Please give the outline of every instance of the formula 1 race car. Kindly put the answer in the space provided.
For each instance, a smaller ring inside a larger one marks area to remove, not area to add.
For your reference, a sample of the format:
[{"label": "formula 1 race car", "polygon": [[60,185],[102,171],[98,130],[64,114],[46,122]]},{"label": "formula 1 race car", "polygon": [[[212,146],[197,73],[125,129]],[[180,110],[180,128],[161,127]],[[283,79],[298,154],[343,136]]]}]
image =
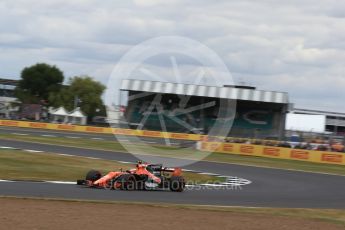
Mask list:
[{"label": "formula 1 race car", "polygon": [[179,168],[173,168],[163,167],[162,164],[151,164],[143,163],[139,161],[136,166],[136,168],[124,171],[123,170],[110,172],[102,177],[100,171],[92,170],[87,173],[85,180],[78,180],[76,184],[96,188],[116,189],[127,190],[146,190],[169,189],[175,192],[182,192],[185,187],[185,180],[181,175],[183,171]]}]

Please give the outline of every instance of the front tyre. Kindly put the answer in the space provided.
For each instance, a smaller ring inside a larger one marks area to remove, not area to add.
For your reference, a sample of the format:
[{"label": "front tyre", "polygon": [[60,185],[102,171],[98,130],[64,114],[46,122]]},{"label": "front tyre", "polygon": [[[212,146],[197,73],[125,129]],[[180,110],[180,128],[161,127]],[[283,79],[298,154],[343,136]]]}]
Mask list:
[{"label": "front tyre", "polygon": [[101,178],[102,176],[100,172],[96,170],[90,170],[87,174],[85,179],[87,180],[85,181],[89,181],[94,182]]}]

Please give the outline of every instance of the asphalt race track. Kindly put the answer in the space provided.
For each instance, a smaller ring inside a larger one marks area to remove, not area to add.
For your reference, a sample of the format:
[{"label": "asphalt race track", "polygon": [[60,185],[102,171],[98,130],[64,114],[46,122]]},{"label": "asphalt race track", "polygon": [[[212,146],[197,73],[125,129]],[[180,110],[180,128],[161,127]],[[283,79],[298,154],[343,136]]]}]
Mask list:
[{"label": "asphalt race track", "polygon": [[[165,191],[114,191],[99,189],[92,189],[80,187],[73,184],[62,184],[27,182],[0,182],[0,196],[13,196],[59,198],[124,201],[155,202],[187,204],[222,205],[261,207],[283,207],[306,208],[345,208],[345,177],[339,176],[283,170],[246,166],[201,161],[185,167],[186,169],[209,172],[223,175],[240,177],[251,181],[252,183],[236,189],[214,188],[203,187],[202,189],[195,188],[188,188],[184,193],[176,193]],[[137,159],[130,154],[124,153],[117,153],[106,151],[40,144],[24,142],[4,140],[0,140],[0,146],[6,146],[74,155],[133,162]]]}]

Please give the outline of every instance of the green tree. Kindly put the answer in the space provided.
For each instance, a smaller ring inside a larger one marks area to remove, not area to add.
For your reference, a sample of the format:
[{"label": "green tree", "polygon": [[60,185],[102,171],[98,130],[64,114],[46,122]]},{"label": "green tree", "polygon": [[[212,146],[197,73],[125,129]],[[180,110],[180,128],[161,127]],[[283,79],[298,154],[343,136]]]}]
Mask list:
[{"label": "green tree", "polygon": [[105,107],[101,98],[102,95],[106,87],[104,85],[88,76],[77,76],[69,80],[69,86],[63,87],[60,92],[55,93],[51,93],[49,99],[50,103],[55,107],[64,106],[68,110],[74,110],[75,106],[80,107],[83,112],[87,115],[89,119],[97,115],[105,115]]},{"label": "green tree", "polygon": [[17,98],[24,103],[38,103],[42,100],[47,101],[51,93],[55,93],[60,91],[64,78],[63,72],[56,67],[43,63],[39,63],[29,67],[24,68],[21,73],[21,79],[15,91]]}]

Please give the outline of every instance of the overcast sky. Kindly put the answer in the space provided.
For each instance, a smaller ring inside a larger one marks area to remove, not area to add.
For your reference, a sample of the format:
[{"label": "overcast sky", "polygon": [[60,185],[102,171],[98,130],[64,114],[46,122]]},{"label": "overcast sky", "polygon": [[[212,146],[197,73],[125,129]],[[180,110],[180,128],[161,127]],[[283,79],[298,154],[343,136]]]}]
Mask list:
[{"label": "overcast sky", "polygon": [[[345,1],[333,0],[291,0],[287,1],[269,0],[221,0],[217,1],[207,0],[164,0],[160,1],[152,0],[117,1],[113,0],[0,0],[0,77],[18,79],[23,68],[39,62],[44,62],[58,66],[64,72],[66,77],[86,74],[106,83],[114,67],[121,57],[132,47],[148,39],[159,36],[172,35],[188,37],[204,44],[215,51],[227,65],[236,83],[245,82],[263,89],[289,92],[291,102],[298,108],[321,109],[345,112]],[[158,74],[162,75],[170,73],[171,65],[153,60],[150,64],[157,67]],[[187,66],[189,65],[176,59],[178,64]]]}]

